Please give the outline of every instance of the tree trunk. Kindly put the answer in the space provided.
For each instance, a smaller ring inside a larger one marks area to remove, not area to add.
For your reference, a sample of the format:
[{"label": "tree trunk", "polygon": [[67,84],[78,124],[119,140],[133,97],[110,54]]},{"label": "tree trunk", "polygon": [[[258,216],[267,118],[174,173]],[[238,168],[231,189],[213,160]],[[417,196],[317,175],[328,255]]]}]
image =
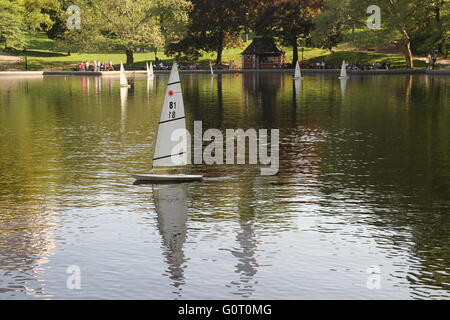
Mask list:
[{"label": "tree trunk", "polygon": [[404,45],[404,51],[406,62],[406,68],[408,69],[412,69],[413,67],[413,59],[411,49],[411,44],[409,40],[407,40]]},{"label": "tree trunk", "polygon": [[127,61],[126,59],[126,65],[131,66],[132,66],[134,62],[133,51],[132,49],[128,49],[127,47],[126,52]]},{"label": "tree trunk", "polygon": [[222,60],[223,46],[224,39],[224,35],[223,32],[219,32],[217,52],[216,65],[217,65],[221,64]]},{"label": "tree trunk", "polygon": [[293,57],[292,64],[294,67],[296,63],[298,60],[299,56],[298,49],[298,45],[296,37],[292,42],[293,52]]},{"label": "tree trunk", "polygon": [[412,69],[413,67],[413,60],[411,48],[411,40],[408,34],[404,29],[403,32],[403,33],[405,37],[404,44],[404,52],[406,63],[406,68],[408,69]]}]

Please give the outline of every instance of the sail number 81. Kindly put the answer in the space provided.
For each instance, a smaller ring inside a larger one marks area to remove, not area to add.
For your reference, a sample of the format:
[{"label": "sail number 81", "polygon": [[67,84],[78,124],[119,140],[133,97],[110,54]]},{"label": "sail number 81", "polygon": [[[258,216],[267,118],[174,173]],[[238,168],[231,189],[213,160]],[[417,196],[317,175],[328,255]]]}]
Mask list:
[{"label": "sail number 81", "polygon": [[[172,109],[176,109],[176,102],[172,102],[172,100],[169,104],[169,108]],[[175,118],[175,116],[176,112],[174,111],[169,111],[169,118]]]}]

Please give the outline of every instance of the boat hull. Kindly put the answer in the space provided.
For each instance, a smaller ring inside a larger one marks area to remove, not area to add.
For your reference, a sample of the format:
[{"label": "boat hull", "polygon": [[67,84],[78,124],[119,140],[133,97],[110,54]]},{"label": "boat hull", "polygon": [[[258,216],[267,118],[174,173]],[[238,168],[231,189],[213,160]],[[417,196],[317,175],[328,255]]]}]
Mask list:
[{"label": "boat hull", "polygon": [[180,182],[199,181],[203,179],[203,175],[194,175],[174,174],[142,174],[138,175],[133,175],[133,176],[137,181],[156,182],[178,181]]}]

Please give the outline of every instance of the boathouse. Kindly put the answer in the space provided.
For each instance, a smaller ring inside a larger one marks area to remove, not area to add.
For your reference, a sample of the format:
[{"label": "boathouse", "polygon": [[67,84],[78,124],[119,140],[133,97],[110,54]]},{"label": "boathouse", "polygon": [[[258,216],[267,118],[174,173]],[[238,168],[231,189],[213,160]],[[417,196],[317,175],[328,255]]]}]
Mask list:
[{"label": "boathouse", "polygon": [[252,42],[242,53],[242,63],[243,69],[270,69],[281,68],[284,62],[284,59],[282,51],[278,49],[272,38],[264,37],[261,38],[254,38]]}]

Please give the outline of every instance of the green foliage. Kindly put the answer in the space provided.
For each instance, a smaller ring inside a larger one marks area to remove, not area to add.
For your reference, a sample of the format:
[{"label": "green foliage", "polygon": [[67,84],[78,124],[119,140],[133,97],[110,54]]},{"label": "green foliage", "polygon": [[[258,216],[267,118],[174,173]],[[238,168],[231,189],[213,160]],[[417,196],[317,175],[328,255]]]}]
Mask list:
[{"label": "green foliage", "polygon": [[324,5],[324,9],[321,13],[316,15],[313,20],[314,28],[312,35],[312,39],[314,44],[322,48],[332,51],[333,47],[336,47],[344,38],[345,29],[347,28],[348,16],[349,0],[335,0],[331,1],[326,1]]},{"label": "green foliage", "polygon": [[189,23],[183,38],[168,47],[167,53],[173,55],[178,56],[182,55],[187,59],[194,59],[199,56],[200,51],[214,51],[217,53],[216,64],[221,63],[223,50],[226,48],[234,48],[238,47],[242,44],[242,40],[240,36],[241,31],[248,29],[249,21],[249,14],[257,3],[250,0],[229,0],[225,1],[217,0],[192,0],[193,7],[189,14]]},{"label": "green foliage", "polygon": [[26,46],[26,34],[31,31],[41,30],[51,26],[53,23],[48,14],[43,12],[45,9],[57,9],[59,4],[56,0],[0,0],[0,40],[4,45],[5,47],[22,47]]},{"label": "green foliage", "polygon": [[[241,34],[249,32],[272,37],[293,49],[287,55],[294,63],[298,58],[298,42],[310,43],[311,36],[315,46],[331,51],[343,42],[357,49],[370,50],[389,47],[402,48],[408,68],[413,66],[412,53],[427,55],[436,49],[444,56],[448,55],[450,44],[450,0],[391,0],[387,1],[357,0],[193,0],[78,0],[0,0],[0,44],[4,47],[21,49],[31,45],[36,48],[35,43],[27,43],[27,35],[40,31],[46,31],[49,38],[58,39],[56,49],[61,51],[86,52],[125,51],[128,64],[133,63],[133,53],[137,47],[159,51],[166,49],[165,53],[187,62],[200,60],[212,52],[216,52],[216,63],[226,60],[228,52],[241,52],[243,44]],[[381,7],[381,29],[371,30],[366,26],[368,6],[376,4]],[[68,30],[65,23],[69,17],[66,10],[69,5],[78,5],[81,9],[81,29]],[[54,48],[54,42],[48,42],[43,49]],[[240,57],[232,58],[240,62]]]},{"label": "green foliage", "polygon": [[25,45],[25,40],[26,34],[24,30],[24,23],[23,18],[24,8],[14,2],[7,0],[0,0],[0,42],[4,44],[5,48],[9,47],[20,46]]},{"label": "green foliage", "polygon": [[142,0],[111,0],[107,2],[99,0],[78,0],[74,3],[81,8],[81,29],[66,30],[63,36],[63,42],[59,45],[74,50],[95,51],[117,49],[125,50],[127,54],[127,64],[133,64],[133,52],[136,47],[151,48],[163,47],[167,41],[171,41],[177,36],[177,32],[187,20],[187,14],[190,4],[187,0],[160,0],[156,1]]},{"label": "green foliage", "polygon": [[[329,43],[326,38],[320,36],[320,31],[323,34],[333,33],[326,30],[334,28],[338,25],[341,30],[351,31],[353,45],[360,48],[375,45],[381,46],[386,44],[387,41],[402,46],[407,63],[407,67],[411,68],[413,65],[412,61],[411,42],[415,33],[423,27],[424,7],[422,0],[392,0],[375,3],[380,7],[381,13],[381,28],[376,30],[370,29],[366,26],[366,21],[369,16],[366,11],[369,6],[374,5],[373,0],[328,0],[326,6],[327,10],[316,18],[317,25],[319,26],[316,38],[319,43]],[[366,35],[364,38],[355,36],[355,29],[364,27]],[[333,10],[339,12],[334,15]]]},{"label": "green foliage", "polygon": [[29,30],[45,30],[49,28],[54,24],[50,16],[47,12],[50,10],[58,10],[59,6],[58,0],[17,0],[17,3],[24,8],[24,21]]},{"label": "green foliage", "polygon": [[266,5],[256,23],[256,31],[260,34],[271,35],[281,40],[283,44],[290,45],[296,43],[299,38],[309,38],[313,25],[313,18],[314,16],[322,6],[322,1],[314,0],[289,0],[287,1],[274,1]]},{"label": "green foliage", "polygon": [[294,64],[298,59],[298,42],[299,38],[306,39],[310,38],[313,25],[313,19],[315,15],[323,7],[323,0],[285,0],[283,1],[266,1],[256,22],[255,28],[258,34],[271,36],[279,40],[282,44],[292,46],[294,50],[293,55]]}]

